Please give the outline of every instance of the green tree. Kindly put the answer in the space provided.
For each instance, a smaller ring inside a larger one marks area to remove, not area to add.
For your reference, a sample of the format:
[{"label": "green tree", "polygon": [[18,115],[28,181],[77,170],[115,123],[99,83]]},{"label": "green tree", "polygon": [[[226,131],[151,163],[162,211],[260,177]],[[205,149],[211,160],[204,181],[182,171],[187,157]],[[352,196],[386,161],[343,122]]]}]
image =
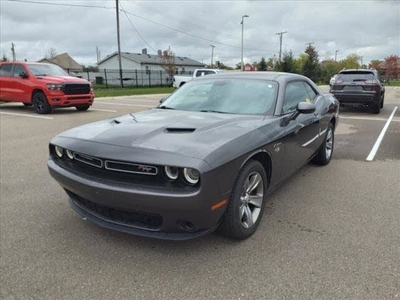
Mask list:
[{"label": "green tree", "polygon": [[2,62],[8,62],[9,60],[7,56],[5,55],[7,54],[3,54],[1,61]]},{"label": "green tree", "polygon": [[318,53],[312,45],[310,45],[306,48],[305,53],[307,57],[302,69],[302,74],[315,82],[317,82],[319,75],[319,74]]},{"label": "green tree", "polygon": [[295,60],[295,65],[296,73],[301,74],[303,74],[303,68],[305,64],[306,60],[307,62],[308,56],[304,53],[300,53],[299,57]]},{"label": "green tree", "polygon": [[318,81],[325,84],[329,84],[329,81],[332,76],[336,74],[340,71],[340,67],[339,63],[334,61],[333,59],[329,59],[329,60],[322,61],[319,66],[319,71],[320,69]]},{"label": "green tree", "polygon": [[274,58],[269,58],[267,62],[266,61],[267,69],[269,70],[273,70],[274,68],[275,62]]},{"label": "green tree", "polygon": [[341,69],[357,69],[361,67],[360,63],[359,63],[362,57],[356,54],[350,54],[344,59],[340,61],[340,65]]},{"label": "green tree", "polygon": [[278,71],[283,72],[296,73],[295,59],[291,50],[289,53],[285,52],[284,54],[283,52],[283,57],[281,62],[277,64],[276,68],[274,68]]},{"label": "green tree", "polygon": [[235,67],[235,69],[239,69],[240,71],[241,67],[241,62],[238,62]]},{"label": "green tree", "polygon": [[268,66],[267,65],[266,61],[264,57],[262,57],[260,62],[258,64],[258,70],[261,71],[267,71]]}]

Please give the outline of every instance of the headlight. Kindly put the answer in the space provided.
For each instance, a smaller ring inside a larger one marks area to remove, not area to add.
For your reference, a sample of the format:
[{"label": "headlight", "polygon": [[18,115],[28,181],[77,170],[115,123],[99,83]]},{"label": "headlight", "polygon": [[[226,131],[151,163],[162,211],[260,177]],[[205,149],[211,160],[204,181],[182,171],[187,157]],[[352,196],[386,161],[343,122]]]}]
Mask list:
[{"label": "headlight", "polygon": [[70,150],[66,150],[66,154],[68,158],[72,160],[73,158],[74,160],[73,152]]},{"label": "headlight", "polygon": [[47,88],[50,90],[61,90],[61,89],[63,85],[61,84],[47,84]]},{"label": "headlight", "polygon": [[55,153],[60,159],[63,155],[63,151],[64,152],[63,148],[59,147],[60,146],[55,146],[54,151],[55,149]]},{"label": "headlight", "polygon": [[186,181],[191,184],[194,185],[198,183],[200,175],[198,171],[194,169],[188,168],[184,168],[183,170],[183,174]]},{"label": "headlight", "polygon": [[179,169],[177,167],[173,167],[165,166],[164,169],[164,171],[169,180],[176,180],[178,178],[179,174]]}]

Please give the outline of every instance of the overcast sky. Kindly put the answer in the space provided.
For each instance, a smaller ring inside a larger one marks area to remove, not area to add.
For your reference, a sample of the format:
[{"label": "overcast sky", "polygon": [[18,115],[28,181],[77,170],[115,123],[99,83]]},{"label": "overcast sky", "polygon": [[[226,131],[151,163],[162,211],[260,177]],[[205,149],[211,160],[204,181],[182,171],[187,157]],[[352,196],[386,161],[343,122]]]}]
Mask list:
[{"label": "overcast sky", "polygon": [[[275,33],[287,31],[283,36],[282,52],[293,50],[295,58],[306,49],[306,43],[313,42],[321,60],[333,58],[338,49],[338,61],[350,54],[355,53],[363,57],[363,62],[367,63],[375,59],[381,60],[392,54],[400,55],[400,1],[365,0],[361,1],[258,1],[254,0],[230,1],[202,1],[188,0],[182,1],[120,0],[121,51],[139,53],[143,48],[147,48],[149,54],[156,54],[157,50],[170,48],[178,56],[185,56],[209,64],[211,59],[211,45],[214,45],[214,61],[218,60],[233,67],[241,60],[241,20],[243,15],[249,15],[244,22],[244,62],[260,61],[262,55],[267,59],[274,56],[279,57],[279,36]],[[54,48],[59,53],[67,52],[78,62],[85,65],[96,65],[96,46],[99,47],[101,59],[117,50],[116,17],[116,0],[0,0],[0,52],[12,59],[11,42],[15,45],[17,60],[35,61],[43,58],[50,48]]]}]

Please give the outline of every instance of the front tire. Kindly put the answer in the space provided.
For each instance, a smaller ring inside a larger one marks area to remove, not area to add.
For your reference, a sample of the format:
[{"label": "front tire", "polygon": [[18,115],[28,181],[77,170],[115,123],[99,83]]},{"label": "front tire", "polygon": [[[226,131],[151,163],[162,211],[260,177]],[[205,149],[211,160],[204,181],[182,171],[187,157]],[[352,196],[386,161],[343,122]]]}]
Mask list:
[{"label": "front tire", "polygon": [[330,162],[333,155],[334,143],[334,131],[333,124],[330,122],[328,125],[325,137],[316,157],[314,158],[313,162],[320,165],[326,165]]},{"label": "front tire", "polygon": [[89,109],[90,105],[81,105],[74,107],[79,111],[87,111]]},{"label": "front tire", "polygon": [[33,96],[32,102],[35,109],[38,114],[47,114],[51,112],[52,108],[48,102],[46,96],[41,92],[36,92]]},{"label": "front tire", "polygon": [[261,163],[250,159],[240,171],[236,179],[228,204],[227,209],[223,217],[219,230],[225,236],[240,240],[250,237],[256,230],[262,218],[265,202],[265,197],[268,183],[266,173]]}]

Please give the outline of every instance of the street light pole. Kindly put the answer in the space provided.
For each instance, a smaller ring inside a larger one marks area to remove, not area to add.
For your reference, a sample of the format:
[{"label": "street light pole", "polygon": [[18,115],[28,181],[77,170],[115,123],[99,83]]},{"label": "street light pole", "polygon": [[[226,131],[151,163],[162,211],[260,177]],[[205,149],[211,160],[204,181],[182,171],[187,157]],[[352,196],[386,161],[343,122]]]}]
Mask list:
[{"label": "street light pole", "polygon": [[337,60],[337,54],[339,51],[340,50],[336,50],[335,53],[335,63]]},{"label": "street light pole", "polygon": [[243,14],[241,23],[242,27],[242,32],[241,47],[241,71],[243,72],[244,67],[243,64],[243,41],[244,25],[244,19],[245,17],[249,17],[249,15],[244,15]]},{"label": "street light pole", "polygon": [[211,45],[212,49],[211,58],[211,62],[210,67],[213,68],[213,54],[215,46],[213,45]]}]

